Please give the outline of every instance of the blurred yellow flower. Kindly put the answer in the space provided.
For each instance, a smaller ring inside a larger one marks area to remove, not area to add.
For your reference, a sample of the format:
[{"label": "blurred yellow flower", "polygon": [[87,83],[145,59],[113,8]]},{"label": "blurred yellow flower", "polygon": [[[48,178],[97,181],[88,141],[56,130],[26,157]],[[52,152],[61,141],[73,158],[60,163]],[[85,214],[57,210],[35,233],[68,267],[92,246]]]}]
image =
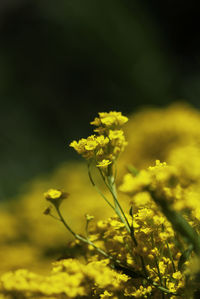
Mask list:
[{"label": "blurred yellow flower", "polygon": [[111,161],[104,159],[103,160],[99,162],[96,166],[102,168],[107,168],[108,165],[112,164],[112,161]]}]

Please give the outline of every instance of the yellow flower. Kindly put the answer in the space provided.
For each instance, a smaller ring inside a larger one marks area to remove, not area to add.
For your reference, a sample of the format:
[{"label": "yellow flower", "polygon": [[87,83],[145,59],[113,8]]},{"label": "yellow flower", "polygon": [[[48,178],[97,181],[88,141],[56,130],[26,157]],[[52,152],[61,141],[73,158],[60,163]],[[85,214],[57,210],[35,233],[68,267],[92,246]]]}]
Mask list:
[{"label": "yellow flower", "polygon": [[99,162],[98,163],[96,166],[102,168],[108,168],[106,167],[112,163],[113,162],[105,159]]},{"label": "yellow flower", "polygon": [[58,206],[60,205],[63,200],[63,199],[67,198],[69,194],[61,191],[57,189],[49,189],[48,191],[44,193],[44,196],[46,200],[50,201],[53,205]]},{"label": "yellow flower", "polygon": [[167,267],[162,260],[161,262],[160,260],[159,265],[159,270],[161,274],[164,274],[167,269]]},{"label": "yellow flower", "polygon": [[85,145],[85,149],[88,151],[95,150],[98,144],[96,141],[97,140],[91,140],[87,141],[87,144]]},{"label": "yellow flower", "polygon": [[78,141],[79,142],[75,141],[71,142],[69,146],[72,147],[80,154],[84,153],[85,149],[85,145],[87,144],[87,140],[83,138]]},{"label": "yellow flower", "polygon": [[104,116],[106,117],[102,117],[101,120],[102,124],[106,126],[106,127],[110,127],[115,124],[116,120],[117,119],[113,116]]},{"label": "yellow flower", "polygon": [[[106,291],[105,290],[103,294],[100,294],[100,298],[103,299],[107,299],[108,297],[112,297],[113,299],[113,293]],[[116,296],[115,298],[117,298]]]},{"label": "yellow flower", "polygon": [[176,292],[176,287],[174,282],[169,282],[167,288],[168,286],[169,291],[172,292]]},{"label": "yellow flower", "polygon": [[180,271],[176,271],[178,272],[173,273],[173,275],[172,275],[174,279],[180,280],[182,277],[183,276]]},{"label": "yellow flower", "polygon": [[110,140],[123,138],[124,136],[122,135],[124,135],[122,130],[109,130],[109,136]]},{"label": "yellow flower", "polygon": [[101,123],[100,119],[96,117],[94,120],[95,121],[90,122],[91,125],[100,126],[101,124]]},{"label": "yellow flower", "polygon": [[109,138],[107,137],[103,137],[105,136],[101,135],[97,137],[96,140],[98,144],[102,147],[106,146],[109,142]]},{"label": "yellow flower", "polygon": [[156,226],[162,225],[164,223],[165,219],[163,216],[160,216],[156,215],[153,217],[153,221]]},{"label": "yellow flower", "polygon": [[60,190],[54,189],[49,189],[48,191],[44,193],[45,198],[48,199],[57,199],[61,197],[62,196],[62,192]]}]

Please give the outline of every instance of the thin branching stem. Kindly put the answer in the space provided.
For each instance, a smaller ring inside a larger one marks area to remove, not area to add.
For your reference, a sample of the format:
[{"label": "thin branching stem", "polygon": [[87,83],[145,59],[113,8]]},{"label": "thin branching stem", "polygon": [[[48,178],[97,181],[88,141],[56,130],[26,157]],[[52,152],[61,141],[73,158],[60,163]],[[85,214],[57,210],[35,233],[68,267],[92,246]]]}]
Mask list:
[{"label": "thin branching stem", "polygon": [[90,166],[88,163],[88,175],[91,182],[93,186],[96,190],[103,198],[110,207],[115,211],[115,208],[109,201],[106,197],[101,191],[95,183],[92,177],[92,175],[90,170]]}]

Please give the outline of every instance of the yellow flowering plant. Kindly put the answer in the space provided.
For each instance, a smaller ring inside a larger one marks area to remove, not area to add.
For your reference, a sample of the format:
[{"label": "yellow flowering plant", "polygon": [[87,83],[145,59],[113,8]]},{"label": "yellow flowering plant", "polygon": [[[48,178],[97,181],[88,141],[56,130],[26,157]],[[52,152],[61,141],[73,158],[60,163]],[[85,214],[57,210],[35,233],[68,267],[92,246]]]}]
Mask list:
[{"label": "yellow flowering plant", "polygon": [[[89,256],[88,261],[101,260],[103,256],[109,260],[110,267],[127,277],[121,296],[140,298],[161,298],[189,296],[196,291],[189,289],[190,276],[184,272],[190,256],[194,252],[198,257],[200,253],[200,238],[196,229],[188,220],[188,211],[186,217],[174,208],[180,198],[180,194],[185,192],[183,186],[181,186],[177,169],[157,160],[156,165],[145,170],[138,171],[134,168],[129,167],[129,172],[125,175],[119,191],[128,194],[131,199],[131,207],[127,215],[119,202],[116,187],[116,163],[119,155],[124,149],[127,144],[122,127],[129,120],[119,112],[112,112],[108,113],[100,113],[91,124],[95,126],[94,132],[98,133],[77,141],[73,141],[70,145],[87,160],[89,177],[93,185],[117,215],[106,221],[100,221],[88,231],[89,223],[94,217],[86,215],[86,238],[74,233],[65,221],[58,207],[54,203],[60,219],[68,230],[73,234],[76,239],[88,245]],[[95,184],[90,166],[94,162],[106,187],[112,195],[112,203]]]},{"label": "yellow flowering plant", "polygon": [[[95,223],[94,217],[88,214],[85,215],[85,235],[76,233],[63,215],[61,208],[63,202],[67,197],[70,202],[70,195],[58,189],[50,189],[44,194],[45,198],[50,204],[44,213],[60,221],[74,238],[74,242],[69,246],[73,248],[82,244],[83,256],[72,259],[62,259],[53,263],[52,273],[47,276],[35,274],[26,270],[18,270],[14,272],[7,272],[0,277],[0,298],[103,298],[165,298],[184,298],[188,299],[199,298],[200,285],[198,278],[200,271],[200,208],[198,174],[192,179],[188,170],[186,178],[181,167],[177,167],[178,163],[173,165],[157,160],[154,165],[141,170],[129,165],[120,185],[116,184],[118,158],[128,144],[122,129],[128,118],[119,112],[112,111],[108,113],[102,112],[90,123],[95,127],[94,134],[86,138],[71,142],[70,147],[74,148],[87,162],[89,178],[93,186],[114,212],[113,216]],[[123,208],[118,194],[128,198],[129,206],[128,210]],[[103,185],[99,185],[94,172],[98,173]]]}]

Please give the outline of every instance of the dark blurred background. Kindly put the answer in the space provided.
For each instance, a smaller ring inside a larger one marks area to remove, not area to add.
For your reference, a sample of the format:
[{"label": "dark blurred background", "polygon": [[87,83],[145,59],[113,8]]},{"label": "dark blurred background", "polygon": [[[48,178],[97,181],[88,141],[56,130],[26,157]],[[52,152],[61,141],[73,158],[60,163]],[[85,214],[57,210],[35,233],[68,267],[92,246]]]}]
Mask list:
[{"label": "dark blurred background", "polygon": [[63,161],[79,158],[68,146],[71,140],[86,136],[90,131],[89,123],[99,111],[119,110],[126,114],[135,111],[142,106],[162,106],[177,100],[185,100],[198,108],[200,92],[200,73],[199,12],[194,1],[182,1],[170,0],[166,1],[132,0],[63,0],[56,1],[48,0],[33,1],[24,0],[0,0],[0,164],[0,199],[11,197],[19,191],[22,185],[38,174],[48,173]]}]

